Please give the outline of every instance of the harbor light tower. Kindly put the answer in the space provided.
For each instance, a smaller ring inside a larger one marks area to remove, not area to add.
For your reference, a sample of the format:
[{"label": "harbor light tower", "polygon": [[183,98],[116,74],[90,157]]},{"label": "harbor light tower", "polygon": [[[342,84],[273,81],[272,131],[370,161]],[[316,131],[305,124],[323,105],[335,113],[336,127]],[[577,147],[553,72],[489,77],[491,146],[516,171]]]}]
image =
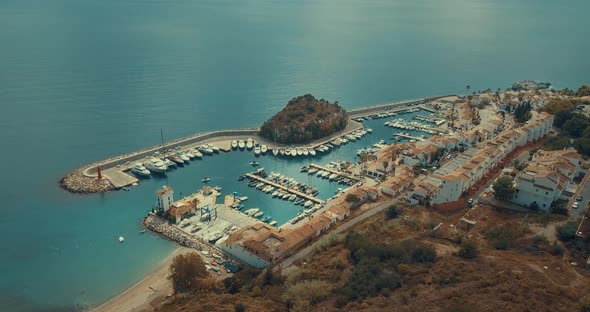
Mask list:
[{"label": "harbor light tower", "polygon": [[173,196],[174,191],[171,187],[167,186],[163,186],[163,188],[156,191],[157,196],[158,194],[158,199],[157,208],[160,210],[167,211],[170,207],[174,201]]}]

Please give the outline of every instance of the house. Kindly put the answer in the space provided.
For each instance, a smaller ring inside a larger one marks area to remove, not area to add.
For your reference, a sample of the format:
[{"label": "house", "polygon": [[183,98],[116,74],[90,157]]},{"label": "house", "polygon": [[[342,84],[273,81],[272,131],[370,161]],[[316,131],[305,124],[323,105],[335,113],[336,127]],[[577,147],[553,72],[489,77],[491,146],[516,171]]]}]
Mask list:
[{"label": "house", "polygon": [[399,195],[410,187],[414,177],[412,170],[406,165],[401,165],[396,168],[395,175],[387,178],[384,182],[380,184],[379,189],[382,194],[394,197]]},{"label": "house", "polygon": [[329,217],[334,219],[334,220],[338,221],[342,220],[346,218],[350,215],[350,210],[346,205],[342,204],[338,204],[332,206],[327,209],[326,213]]},{"label": "house", "polygon": [[196,206],[186,202],[182,201],[178,201],[173,203],[167,211],[169,215],[173,216],[176,220],[176,224],[179,224],[184,217],[190,214],[194,214],[196,211]]},{"label": "house", "polygon": [[516,176],[514,180],[515,194],[511,201],[518,204],[529,207],[535,203],[542,211],[548,211],[555,200],[566,197],[568,187],[573,179],[579,174],[582,161],[582,156],[573,150],[565,150],[549,151],[539,150],[533,156],[532,160],[522,172]]}]

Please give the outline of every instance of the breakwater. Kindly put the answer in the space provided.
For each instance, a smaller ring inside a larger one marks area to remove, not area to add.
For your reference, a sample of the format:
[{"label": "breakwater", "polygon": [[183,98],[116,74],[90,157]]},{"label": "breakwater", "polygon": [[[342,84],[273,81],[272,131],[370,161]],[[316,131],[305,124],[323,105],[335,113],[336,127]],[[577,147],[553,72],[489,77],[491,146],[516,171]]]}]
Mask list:
[{"label": "breakwater", "polygon": [[151,231],[160,234],[160,235],[185,247],[195,249],[199,251],[207,251],[211,256],[225,260],[231,260],[224,253],[215,247],[196,238],[171,225],[165,220],[156,215],[150,213],[147,217],[144,218],[144,226]]}]

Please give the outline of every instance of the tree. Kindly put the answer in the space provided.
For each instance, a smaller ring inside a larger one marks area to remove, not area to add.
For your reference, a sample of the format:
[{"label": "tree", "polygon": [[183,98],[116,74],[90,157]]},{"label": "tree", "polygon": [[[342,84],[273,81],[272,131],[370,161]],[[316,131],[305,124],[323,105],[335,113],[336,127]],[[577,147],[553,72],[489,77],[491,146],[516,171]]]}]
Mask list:
[{"label": "tree", "polygon": [[479,249],[477,245],[473,241],[469,240],[464,240],[461,245],[461,247],[458,253],[459,256],[465,259],[471,259],[476,258],[479,254]]},{"label": "tree", "polygon": [[499,178],[494,182],[493,187],[493,193],[495,198],[505,200],[511,199],[513,195],[515,192],[511,178],[507,176],[504,176]]},{"label": "tree", "polygon": [[556,227],[557,233],[558,238],[566,243],[575,239],[576,233],[577,228],[575,223],[570,221],[563,225],[559,226]]},{"label": "tree", "polygon": [[352,194],[350,193],[346,195],[345,200],[346,202],[350,203],[354,203],[359,202],[360,199],[359,198],[356,194]]},{"label": "tree", "polygon": [[187,253],[175,256],[169,268],[169,279],[171,280],[174,291],[178,293],[183,293],[193,291],[198,289],[199,279],[201,279],[208,276],[205,266],[203,262],[197,253]]},{"label": "tree", "polygon": [[399,211],[397,205],[393,204],[388,207],[386,211],[386,215],[388,219],[395,219],[399,215]]}]

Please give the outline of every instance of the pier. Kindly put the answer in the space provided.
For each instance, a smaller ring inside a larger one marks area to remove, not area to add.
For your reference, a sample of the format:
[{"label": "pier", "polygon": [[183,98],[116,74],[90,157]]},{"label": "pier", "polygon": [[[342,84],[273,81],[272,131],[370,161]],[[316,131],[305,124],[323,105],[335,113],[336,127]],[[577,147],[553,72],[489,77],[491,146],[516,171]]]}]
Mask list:
[{"label": "pier", "polygon": [[140,182],[137,178],[126,173],[122,171],[117,168],[110,168],[102,172],[104,177],[112,183],[115,188],[120,188],[134,184]]},{"label": "pier", "polygon": [[401,133],[400,133],[392,135],[395,137],[403,138],[413,140],[422,141],[426,140],[424,138],[416,137],[409,135]]},{"label": "pier", "polygon": [[317,204],[325,204],[325,201],[317,198],[313,196],[294,190],[283,185],[277,183],[258,176],[250,173],[249,173],[245,175],[249,179],[258,181],[274,187],[278,189],[281,189],[302,198],[304,198],[313,202]]},{"label": "pier", "polygon": [[343,172],[336,170],[335,169],[323,166],[313,163],[309,165],[311,166],[309,167],[313,167],[319,170],[321,170],[333,173],[333,174],[337,174],[340,178],[341,177],[347,178],[354,181],[360,182],[363,180],[362,179]]}]

